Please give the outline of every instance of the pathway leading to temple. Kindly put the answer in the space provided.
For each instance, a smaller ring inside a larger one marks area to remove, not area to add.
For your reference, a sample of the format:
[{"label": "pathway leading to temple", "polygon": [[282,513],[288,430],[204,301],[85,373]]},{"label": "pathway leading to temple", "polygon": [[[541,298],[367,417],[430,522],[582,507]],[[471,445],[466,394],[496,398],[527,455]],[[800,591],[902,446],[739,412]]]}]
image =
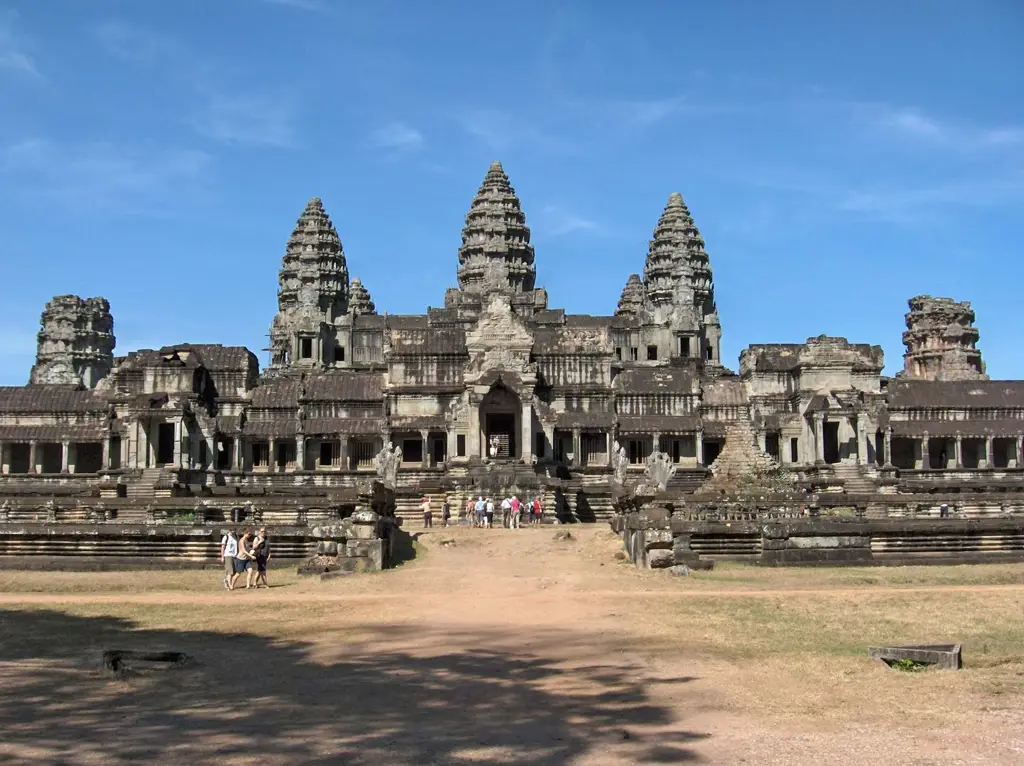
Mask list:
[{"label": "pathway leading to temple", "polygon": [[[0,761],[91,763],[253,763],[330,762],[378,764],[469,763],[550,764],[680,763],[1014,763],[1022,752],[1021,682],[1003,682],[1002,704],[979,695],[1006,670],[897,676],[863,659],[817,653],[811,644],[857,613],[892,600],[909,620],[918,599],[928,610],[969,588],[990,616],[1024,601],[1023,579],[1010,568],[965,580],[963,573],[932,582],[867,573],[728,570],[685,579],[639,571],[614,557],[620,546],[606,528],[576,526],[519,530],[430,529],[420,537],[418,558],[392,571],[324,583],[278,572],[279,587],[255,592],[218,591],[215,572],[156,575],[0,573],[0,706]],[[198,659],[193,668],[112,682],[96,673],[97,650],[116,646],[182,649]],[[808,642],[805,655],[788,656],[771,641]],[[569,528],[573,539],[554,539]]]}]

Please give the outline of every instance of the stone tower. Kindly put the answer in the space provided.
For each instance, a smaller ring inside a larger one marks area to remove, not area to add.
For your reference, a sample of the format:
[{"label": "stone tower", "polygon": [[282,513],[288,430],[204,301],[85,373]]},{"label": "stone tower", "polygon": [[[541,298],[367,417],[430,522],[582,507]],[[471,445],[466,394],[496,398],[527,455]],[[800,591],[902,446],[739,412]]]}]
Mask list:
[{"label": "stone tower", "polygon": [[62,295],[55,297],[47,303],[41,316],[41,327],[37,335],[37,357],[30,374],[30,384],[58,384],[83,385],[92,388],[112,370],[115,339],[109,301],[100,297],[84,299],[74,295]]},{"label": "stone tower", "polygon": [[908,301],[910,311],[905,315],[907,331],[903,333],[903,342],[906,347],[902,377],[936,381],[964,381],[988,379],[980,350],[976,348],[980,332],[974,327],[975,315],[969,302],[956,302],[950,298],[936,298],[926,295],[918,295]]},{"label": "stone tower", "polygon": [[536,272],[534,264],[534,249],[530,242],[531,235],[518,197],[500,163],[496,161],[491,164],[466,216],[459,251],[458,288],[450,288],[445,295],[445,308],[457,308],[461,313],[476,314],[496,292],[506,296],[517,314],[527,314],[547,307],[546,291],[536,288]]},{"label": "stone tower", "polygon": [[270,329],[271,366],[322,366],[333,359],[335,338],[333,327],[335,321],[346,314],[349,286],[347,265],[339,236],[319,198],[313,198],[306,205],[288,241],[279,276],[278,310]]},{"label": "stone tower", "polygon": [[619,316],[628,316],[637,317],[642,313],[645,303],[645,290],[639,274],[631,274],[621,294],[615,314]]},{"label": "stone tower", "polygon": [[694,336],[694,352],[698,352],[705,365],[720,366],[721,328],[715,301],[712,271],[704,241],[680,193],[674,192],[670,196],[653,233],[644,269],[643,282],[655,321],[668,321],[679,336]]},{"label": "stone tower", "polygon": [[360,279],[354,277],[350,283],[349,290],[348,307],[350,312],[356,315],[376,314],[375,305],[371,298],[369,291],[363,285]]}]

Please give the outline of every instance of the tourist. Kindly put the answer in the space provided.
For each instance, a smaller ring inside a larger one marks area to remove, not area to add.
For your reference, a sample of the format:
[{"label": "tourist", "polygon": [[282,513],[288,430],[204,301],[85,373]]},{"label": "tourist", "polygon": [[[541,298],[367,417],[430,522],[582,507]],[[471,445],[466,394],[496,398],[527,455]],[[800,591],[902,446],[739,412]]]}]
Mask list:
[{"label": "tourist", "polygon": [[515,529],[520,529],[521,502],[517,496],[513,495],[510,502],[510,509],[511,513],[510,524],[510,528]]},{"label": "tourist", "polygon": [[450,502],[447,496],[444,499],[442,506],[442,519],[444,527],[448,528],[451,516],[451,507]]},{"label": "tourist", "polygon": [[252,559],[250,552],[251,530],[246,527],[238,538],[237,545],[237,551],[234,561],[234,573],[229,584],[229,589],[233,590],[236,581],[241,574],[251,568]]},{"label": "tourist", "polygon": [[507,496],[501,502],[502,519],[503,527],[508,528],[510,527],[511,501]]},{"label": "tourist", "polygon": [[249,551],[250,555],[250,560],[246,572],[246,576],[247,588],[258,587],[259,578],[258,563],[265,540],[264,536],[265,529],[261,527],[256,533],[254,537]]},{"label": "tourist", "polygon": [[533,511],[531,523],[538,525],[542,524],[543,505],[541,500],[539,497],[534,499],[533,504]]},{"label": "tourist", "polygon": [[424,527],[432,528],[432,513],[430,499],[428,496],[424,496],[421,505],[421,509],[423,513]]},{"label": "tourist", "polygon": [[471,497],[467,499],[465,513],[465,517],[469,522],[471,527],[475,527],[476,523],[475,502]]},{"label": "tourist", "polygon": [[487,504],[485,501],[483,496],[480,496],[475,506],[476,526],[481,527],[485,526]]},{"label": "tourist", "polygon": [[495,505],[492,498],[488,497],[486,504],[485,525],[486,528],[493,528],[493,524],[495,509]]},{"label": "tourist", "polygon": [[238,542],[234,530],[228,528],[222,537],[220,551],[220,560],[223,566],[223,583],[225,588],[230,588],[231,580],[234,574],[234,562],[238,549]]},{"label": "tourist", "polygon": [[265,527],[261,527],[259,531],[259,535],[262,539],[262,543],[259,548],[256,558],[257,572],[256,587],[258,587],[261,580],[265,588],[269,588],[267,576],[267,568],[270,556],[270,546]]}]

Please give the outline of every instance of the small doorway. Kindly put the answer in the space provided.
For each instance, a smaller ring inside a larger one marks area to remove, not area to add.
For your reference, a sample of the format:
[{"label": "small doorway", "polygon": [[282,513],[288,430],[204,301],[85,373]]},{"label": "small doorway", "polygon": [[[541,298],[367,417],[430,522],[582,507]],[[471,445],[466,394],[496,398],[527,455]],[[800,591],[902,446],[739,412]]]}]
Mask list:
[{"label": "small doorway", "polygon": [[173,463],[174,459],[175,435],[175,427],[173,423],[158,423],[158,429],[156,451],[156,461],[157,465],[164,465]]},{"label": "small doorway", "polygon": [[507,459],[516,455],[515,424],[515,415],[508,413],[489,413],[486,419],[486,433],[488,453],[489,456],[492,439],[496,440],[497,446],[497,453],[494,457]]},{"label": "small doorway", "polygon": [[823,425],[823,455],[825,463],[830,464],[834,464],[840,462],[839,447],[839,421],[826,421]]}]

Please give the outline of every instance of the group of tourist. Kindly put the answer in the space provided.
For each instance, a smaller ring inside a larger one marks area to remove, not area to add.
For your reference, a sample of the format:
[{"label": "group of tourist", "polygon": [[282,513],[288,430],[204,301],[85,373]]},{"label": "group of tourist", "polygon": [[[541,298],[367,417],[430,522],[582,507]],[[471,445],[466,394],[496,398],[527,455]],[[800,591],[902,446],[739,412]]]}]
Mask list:
[{"label": "group of tourist", "polygon": [[[540,498],[524,501],[514,495],[501,500],[500,505],[502,527],[516,529],[521,527],[524,517],[527,524],[541,524],[543,515],[543,504]],[[494,498],[479,496],[477,500],[470,498],[467,502],[463,519],[468,521],[472,527],[489,528],[494,527],[495,505]],[[433,514],[430,497],[424,496],[421,505],[425,527],[433,528]],[[449,527],[452,517],[450,498],[445,497],[441,509],[443,526]]]},{"label": "group of tourist", "polygon": [[234,590],[236,581],[243,572],[246,576],[246,589],[264,587],[270,588],[267,577],[267,568],[270,557],[270,546],[265,527],[261,527],[254,532],[252,528],[247,527],[237,531],[230,529],[225,532],[221,539],[220,558],[224,568],[223,584],[226,589]]}]

